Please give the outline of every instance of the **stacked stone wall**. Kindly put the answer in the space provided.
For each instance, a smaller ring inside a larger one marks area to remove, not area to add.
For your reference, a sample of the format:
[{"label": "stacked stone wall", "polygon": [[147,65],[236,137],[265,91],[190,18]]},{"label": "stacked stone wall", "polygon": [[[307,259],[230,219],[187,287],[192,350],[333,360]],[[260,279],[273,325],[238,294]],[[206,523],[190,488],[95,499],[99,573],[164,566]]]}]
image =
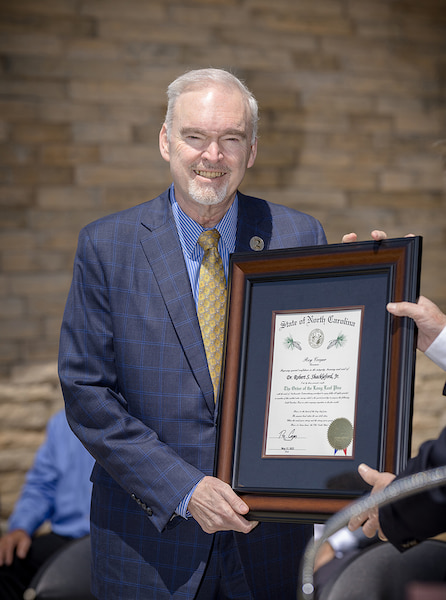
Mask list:
[{"label": "stacked stone wall", "polygon": [[[242,187],[244,191],[309,212],[322,220],[330,243],[339,242],[343,233],[355,231],[365,240],[373,228],[385,229],[392,237],[413,232],[424,236],[422,291],[446,310],[446,224],[444,166],[446,151],[446,4],[445,0],[152,0],[0,0],[0,378],[0,494],[3,518],[9,512],[35,450],[42,439],[46,420],[61,403],[55,370],[60,323],[71,276],[72,263],[79,229],[94,218],[152,198],[169,184],[169,173],[157,150],[157,136],[165,112],[165,88],[172,79],[187,69],[211,66],[228,68],[244,79],[259,100],[261,112],[259,154]],[[414,444],[436,434],[445,423],[442,373],[422,356],[418,360]]]}]

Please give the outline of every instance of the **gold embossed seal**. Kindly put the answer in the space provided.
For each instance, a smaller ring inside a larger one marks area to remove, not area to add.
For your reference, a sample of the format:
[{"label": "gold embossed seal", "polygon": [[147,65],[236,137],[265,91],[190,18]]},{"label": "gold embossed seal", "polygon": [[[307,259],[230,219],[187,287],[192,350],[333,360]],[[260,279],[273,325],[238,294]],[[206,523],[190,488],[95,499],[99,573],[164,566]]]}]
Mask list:
[{"label": "gold embossed seal", "polygon": [[353,427],[350,421],[346,418],[338,418],[333,420],[329,426],[327,434],[327,438],[330,445],[334,448],[335,452],[342,450],[345,452],[347,448],[353,440]]}]

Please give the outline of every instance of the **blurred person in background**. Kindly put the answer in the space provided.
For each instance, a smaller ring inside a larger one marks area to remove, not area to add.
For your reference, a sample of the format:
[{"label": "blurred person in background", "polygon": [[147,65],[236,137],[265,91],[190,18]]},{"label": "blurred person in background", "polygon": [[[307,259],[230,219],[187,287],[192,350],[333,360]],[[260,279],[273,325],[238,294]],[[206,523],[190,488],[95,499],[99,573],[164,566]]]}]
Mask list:
[{"label": "blurred person in background", "polygon": [[[55,414],[48,422],[45,441],[37,451],[33,466],[28,472],[19,498],[9,519],[7,533],[0,538],[0,600],[21,600],[32,578],[42,564],[60,548],[73,539],[82,537],[89,534],[89,521],[91,494],[91,483],[89,479],[94,460],[69,428],[64,410]],[[49,521],[50,531],[46,533],[38,533],[39,527]]]}]

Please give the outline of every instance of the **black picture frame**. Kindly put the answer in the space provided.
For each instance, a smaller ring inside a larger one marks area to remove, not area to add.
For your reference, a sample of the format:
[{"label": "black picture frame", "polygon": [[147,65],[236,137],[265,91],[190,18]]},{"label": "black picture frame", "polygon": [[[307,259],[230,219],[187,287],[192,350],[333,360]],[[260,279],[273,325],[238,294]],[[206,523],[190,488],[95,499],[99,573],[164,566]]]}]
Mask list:
[{"label": "black picture frame", "polygon": [[[236,253],[231,256],[224,361],[222,372],[215,468],[215,476],[228,483],[250,507],[248,518],[264,521],[323,522],[368,489],[357,473],[358,464],[364,462],[374,468],[398,473],[406,464],[410,451],[416,348],[416,327],[411,319],[394,317],[385,309],[389,301],[417,301],[419,293],[421,265],[422,237],[415,237],[266,251],[261,253]],[[358,371],[355,427],[355,453],[347,460],[334,460],[330,457],[262,457],[271,357],[271,315],[274,311],[323,310],[345,306],[363,307],[362,335]]]}]

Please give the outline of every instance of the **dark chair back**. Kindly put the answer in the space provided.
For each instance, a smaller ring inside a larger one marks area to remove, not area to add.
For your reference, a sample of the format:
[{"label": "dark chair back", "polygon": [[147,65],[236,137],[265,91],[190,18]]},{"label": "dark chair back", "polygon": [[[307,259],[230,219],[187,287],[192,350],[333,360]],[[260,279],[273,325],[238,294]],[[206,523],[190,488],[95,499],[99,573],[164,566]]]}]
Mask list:
[{"label": "dark chair back", "polygon": [[[336,580],[325,586],[318,600],[356,600],[364,598],[368,600],[408,600],[410,587],[415,582],[441,582],[445,580],[446,570],[446,542],[438,540],[427,540],[403,553],[388,543],[376,544],[358,553],[339,575]],[[425,595],[422,600],[427,600],[431,596]]]},{"label": "dark chair back", "polygon": [[33,578],[28,589],[24,592],[24,600],[96,600],[90,591],[90,562],[91,556],[90,537],[86,536],[68,543],[49,558],[40,568]]}]

